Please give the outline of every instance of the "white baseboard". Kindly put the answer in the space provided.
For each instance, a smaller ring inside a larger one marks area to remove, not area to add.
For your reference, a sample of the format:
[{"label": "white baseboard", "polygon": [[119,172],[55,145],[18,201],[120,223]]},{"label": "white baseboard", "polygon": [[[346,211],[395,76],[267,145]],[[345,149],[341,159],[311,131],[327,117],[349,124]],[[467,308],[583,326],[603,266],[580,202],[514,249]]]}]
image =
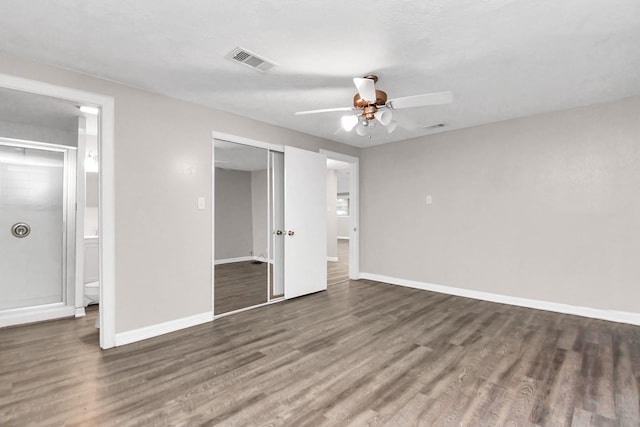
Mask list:
[{"label": "white baseboard", "polygon": [[62,303],[54,303],[44,305],[4,310],[0,311],[0,328],[3,327],[16,325],[43,321],[75,316],[76,310],[74,306],[67,306]]},{"label": "white baseboard", "polygon": [[640,313],[626,312],[622,311],[598,309],[589,307],[584,307],[538,300],[503,295],[433,284],[397,278],[369,273],[360,273],[359,278],[375,281],[452,295],[499,303],[567,314],[610,321],[635,325],[640,325]]},{"label": "white baseboard", "polygon": [[272,263],[272,261],[267,259],[267,258],[260,256],[245,256],[243,257],[229,258],[216,260],[214,261],[214,265],[218,265],[231,263],[251,261],[258,261],[262,262],[267,263],[267,262]]},{"label": "white baseboard", "polygon": [[119,346],[143,340],[190,327],[209,322],[213,320],[213,312],[207,312],[199,314],[166,322],[120,333],[116,333],[115,338],[115,345]]},{"label": "white baseboard", "polygon": [[245,256],[243,257],[239,257],[222,259],[216,260],[214,261],[214,265],[233,263],[239,262],[252,261],[255,259],[253,256]]},{"label": "white baseboard", "polygon": [[338,257],[331,257],[327,256],[327,261],[330,262],[338,262]]},{"label": "white baseboard", "polygon": [[350,239],[349,236],[337,236],[337,239],[342,240],[348,240]]},{"label": "white baseboard", "polygon": [[75,308],[75,317],[84,317],[86,316],[86,312],[84,307],[78,307],[80,308]]}]

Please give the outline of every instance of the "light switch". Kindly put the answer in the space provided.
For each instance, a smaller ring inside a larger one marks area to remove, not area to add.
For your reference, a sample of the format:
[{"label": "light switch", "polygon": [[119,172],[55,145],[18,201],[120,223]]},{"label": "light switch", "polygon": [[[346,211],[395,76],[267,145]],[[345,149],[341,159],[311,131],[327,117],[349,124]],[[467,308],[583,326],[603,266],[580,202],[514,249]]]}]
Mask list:
[{"label": "light switch", "polygon": [[427,195],[426,198],[426,204],[428,205],[432,204],[432,197],[431,195]]},{"label": "light switch", "polygon": [[197,201],[197,206],[199,210],[204,210],[205,208],[205,198],[203,197],[199,197]]}]

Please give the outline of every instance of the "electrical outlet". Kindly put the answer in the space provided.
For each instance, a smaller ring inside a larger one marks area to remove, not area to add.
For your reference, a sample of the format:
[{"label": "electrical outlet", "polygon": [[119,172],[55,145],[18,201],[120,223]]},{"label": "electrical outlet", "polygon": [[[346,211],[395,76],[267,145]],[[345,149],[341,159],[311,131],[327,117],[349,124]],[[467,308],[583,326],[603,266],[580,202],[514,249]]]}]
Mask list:
[{"label": "electrical outlet", "polygon": [[427,205],[431,205],[433,201],[431,195],[427,195],[426,198],[426,203]]}]

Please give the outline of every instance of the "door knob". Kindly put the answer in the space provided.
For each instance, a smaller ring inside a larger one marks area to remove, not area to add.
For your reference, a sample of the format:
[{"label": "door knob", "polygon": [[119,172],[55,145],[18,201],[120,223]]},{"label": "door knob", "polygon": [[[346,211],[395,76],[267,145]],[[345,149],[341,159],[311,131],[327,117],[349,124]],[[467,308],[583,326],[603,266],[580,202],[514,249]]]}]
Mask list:
[{"label": "door knob", "polygon": [[286,233],[290,236],[294,236],[294,231],[290,230]]},{"label": "door knob", "polygon": [[281,230],[277,230],[276,229],[275,234],[279,236],[279,235],[283,235],[284,233],[285,232]]}]

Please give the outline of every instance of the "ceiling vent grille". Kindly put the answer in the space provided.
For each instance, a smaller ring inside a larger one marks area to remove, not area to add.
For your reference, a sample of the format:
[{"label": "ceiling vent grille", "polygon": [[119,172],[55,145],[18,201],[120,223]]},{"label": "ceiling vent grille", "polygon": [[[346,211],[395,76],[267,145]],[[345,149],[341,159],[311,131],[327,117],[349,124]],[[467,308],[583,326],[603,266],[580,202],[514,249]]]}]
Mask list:
[{"label": "ceiling vent grille", "polygon": [[237,47],[227,54],[225,58],[238,63],[242,64],[255,70],[262,71],[266,71],[278,64],[258,55],[246,49],[239,47]]}]

